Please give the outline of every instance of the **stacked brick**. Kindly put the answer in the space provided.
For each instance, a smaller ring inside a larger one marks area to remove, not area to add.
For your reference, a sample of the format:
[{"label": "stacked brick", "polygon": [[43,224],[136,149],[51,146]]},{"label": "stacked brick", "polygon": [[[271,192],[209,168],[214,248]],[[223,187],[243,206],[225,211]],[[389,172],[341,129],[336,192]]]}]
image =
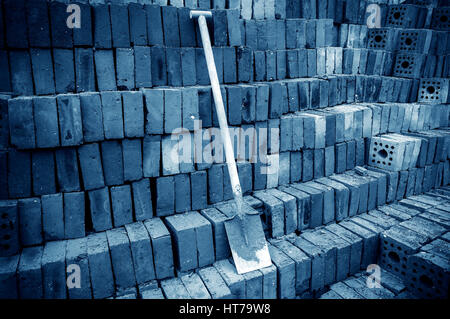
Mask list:
[{"label": "stacked brick", "polygon": [[[314,296],[336,297],[360,286],[354,281],[344,281],[379,260],[383,267],[401,277],[417,278],[407,286],[426,297],[443,296],[441,276],[448,276],[443,254],[448,226],[448,186],[450,179],[450,156],[448,54],[448,25],[442,22],[449,12],[432,5],[382,3],[381,29],[365,27],[367,1],[343,0],[138,1],[82,1],[81,28],[67,28],[67,3],[55,1],[1,1],[0,66],[0,146],[0,298],[287,298]],[[260,213],[274,266],[239,276],[231,260],[224,222],[234,211],[228,173],[218,132],[218,123],[199,33],[194,21],[189,19],[189,8],[211,8],[214,15],[209,25],[227,119],[232,130],[238,170],[247,207]],[[414,239],[402,241],[401,265],[395,265],[387,242],[399,240],[406,234]],[[71,265],[81,267],[81,289],[65,289]],[[412,276],[417,263],[438,273]],[[403,18],[394,23],[398,11]]]}]

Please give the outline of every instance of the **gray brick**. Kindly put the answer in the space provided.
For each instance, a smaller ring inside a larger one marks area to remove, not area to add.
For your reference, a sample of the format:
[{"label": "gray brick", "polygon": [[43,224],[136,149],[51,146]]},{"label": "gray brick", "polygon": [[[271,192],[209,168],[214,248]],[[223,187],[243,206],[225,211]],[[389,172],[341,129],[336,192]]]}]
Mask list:
[{"label": "gray brick", "polygon": [[119,186],[111,187],[110,190],[112,207],[113,215],[113,223],[114,227],[118,227],[132,222],[133,218],[132,203],[130,185]]},{"label": "gray brick", "polygon": [[66,239],[80,238],[85,236],[85,203],[84,192],[75,192],[73,193],[64,193],[64,200],[63,198],[64,206],[64,231]]},{"label": "gray brick", "polygon": [[45,246],[42,257],[42,270],[44,298],[47,299],[67,299],[66,286],[66,267],[65,263],[66,241],[56,241],[54,242],[48,242]]},{"label": "gray brick", "polygon": [[156,278],[161,279],[173,276],[174,272],[173,259],[171,239],[170,234],[168,230],[162,221],[158,218],[153,218],[145,221],[144,224],[148,232],[151,239],[152,246],[154,257],[154,263]]},{"label": "gray brick", "polygon": [[59,125],[61,140],[61,146],[72,146],[81,144],[83,140],[82,125],[81,111],[80,106],[80,101],[78,97],[74,95],[64,95],[66,94],[57,96],[58,109],[59,121]]},{"label": "gray brick", "polygon": [[100,97],[98,94],[85,93],[87,94],[80,94],[80,106],[82,117],[83,136],[85,142],[93,142],[100,141],[104,140],[103,125],[102,107]]},{"label": "gray brick", "polygon": [[93,227],[94,231],[102,231],[113,228],[112,227],[111,206],[110,201],[110,197],[108,188],[103,188],[88,192],[90,208],[90,214]]},{"label": "gray brick", "polygon": [[106,231],[106,234],[110,251],[112,267],[114,275],[116,290],[122,290],[136,285],[136,280],[130,244],[127,234],[124,228],[117,228],[115,229]]},{"label": "gray brick", "polygon": [[103,171],[101,163],[101,158],[98,143],[94,143],[92,144],[86,144],[78,148],[78,153],[83,179],[84,188],[87,190],[104,187],[104,182]]},{"label": "gray brick", "polygon": [[22,252],[18,268],[18,278],[17,278],[19,294],[20,299],[43,299],[43,283],[41,265],[43,250],[43,246],[37,246],[23,249]]},{"label": "gray brick", "polygon": [[88,236],[87,241],[87,250],[90,274],[90,280],[92,288],[93,298],[98,299],[110,297],[114,294],[114,279],[112,269],[111,259],[109,251],[108,242],[106,232],[102,232],[100,233],[95,233]]}]

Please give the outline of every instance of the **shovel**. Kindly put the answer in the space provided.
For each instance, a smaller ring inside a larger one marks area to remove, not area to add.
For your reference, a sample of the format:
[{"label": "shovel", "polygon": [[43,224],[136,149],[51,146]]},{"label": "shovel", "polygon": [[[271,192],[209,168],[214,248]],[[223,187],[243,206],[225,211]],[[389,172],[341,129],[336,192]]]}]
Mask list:
[{"label": "shovel", "polygon": [[272,265],[271,259],[259,214],[243,201],[242,192],[238,175],[226,117],[220,88],[206,21],[206,17],[211,18],[213,14],[209,11],[205,11],[191,10],[190,15],[191,20],[197,18],[203,46],[214,99],[217,117],[219,122],[222,140],[224,144],[225,155],[234,199],[235,214],[230,214],[224,224],[226,231],[235,266],[239,274],[245,273]]}]

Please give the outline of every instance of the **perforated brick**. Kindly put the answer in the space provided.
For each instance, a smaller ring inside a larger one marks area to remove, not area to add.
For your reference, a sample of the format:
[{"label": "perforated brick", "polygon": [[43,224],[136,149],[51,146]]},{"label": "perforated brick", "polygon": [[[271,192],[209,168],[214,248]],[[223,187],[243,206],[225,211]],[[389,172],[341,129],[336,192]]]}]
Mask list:
[{"label": "perforated brick", "polygon": [[438,8],[434,8],[431,23],[431,25],[433,29],[442,30],[450,30],[450,7],[442,7]]},{"label": "perforated brick", "polygon": [[389,50],[393,49],[393,44],[395,43],[395,39],[396,31],[391,29],[385,28],[381,28],[375,29],[369,29],[368,33],[367,48],[372,49],[382,49]]},{"label": "perforated brick", "polygon": [[412,5],[390,5],[388,11],[386,21],[386,26],[393,27],[409,28],[416,27],[420,27],[423,22],[419,19],[421,12],[424,8]]},{"label": "perforated brick", "polygon": [[407,143],[388,139],[384,137],[372,137],[369,152],[369,165],[392,171],[397,171],[401,170],[404,155],[406,146]]},{"label": "perforated brick", "polygon": [[398,52],[396,58],[394,66],[393,75],[399,77],[413,78],[417,78],[421,76],[421,71],[426,57],[422,54],[416,53],[410,53]]},{"label": "perforated brick", "polygon": [[18,216],[17,201],[1,201],[0,204],[0,257],[11,256],[18,253],[20,247],[19,244],[18,220]]},{"label": "perforated brick", "polygon": [[429,78],[425,79],[420,80],[418,96],[418,102],[432,103],[436,104],[443,103],[447,103],[449,99],[449,80],[442,78]]}]

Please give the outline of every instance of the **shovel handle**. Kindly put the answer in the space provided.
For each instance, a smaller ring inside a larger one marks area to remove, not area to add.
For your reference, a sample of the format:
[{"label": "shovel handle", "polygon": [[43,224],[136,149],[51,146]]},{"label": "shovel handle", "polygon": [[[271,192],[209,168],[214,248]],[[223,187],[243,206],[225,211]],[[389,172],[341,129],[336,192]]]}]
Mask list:
[{"label": "shovel handle", "polygon": [[216,113],[219,123],[222,139],[224,146],[225,153],[228,170],[234,198],[236,203],[237,213],[238,217],[242,220],[244,215],[242,211],[243,200],[242,196],[242,192],[239,179],[232,145],[227,122],[221,91],[218,79],[217,73],[210,41],[209,33],[204,15],[198,15],[198,22],[204,51],[215,104]]}]

